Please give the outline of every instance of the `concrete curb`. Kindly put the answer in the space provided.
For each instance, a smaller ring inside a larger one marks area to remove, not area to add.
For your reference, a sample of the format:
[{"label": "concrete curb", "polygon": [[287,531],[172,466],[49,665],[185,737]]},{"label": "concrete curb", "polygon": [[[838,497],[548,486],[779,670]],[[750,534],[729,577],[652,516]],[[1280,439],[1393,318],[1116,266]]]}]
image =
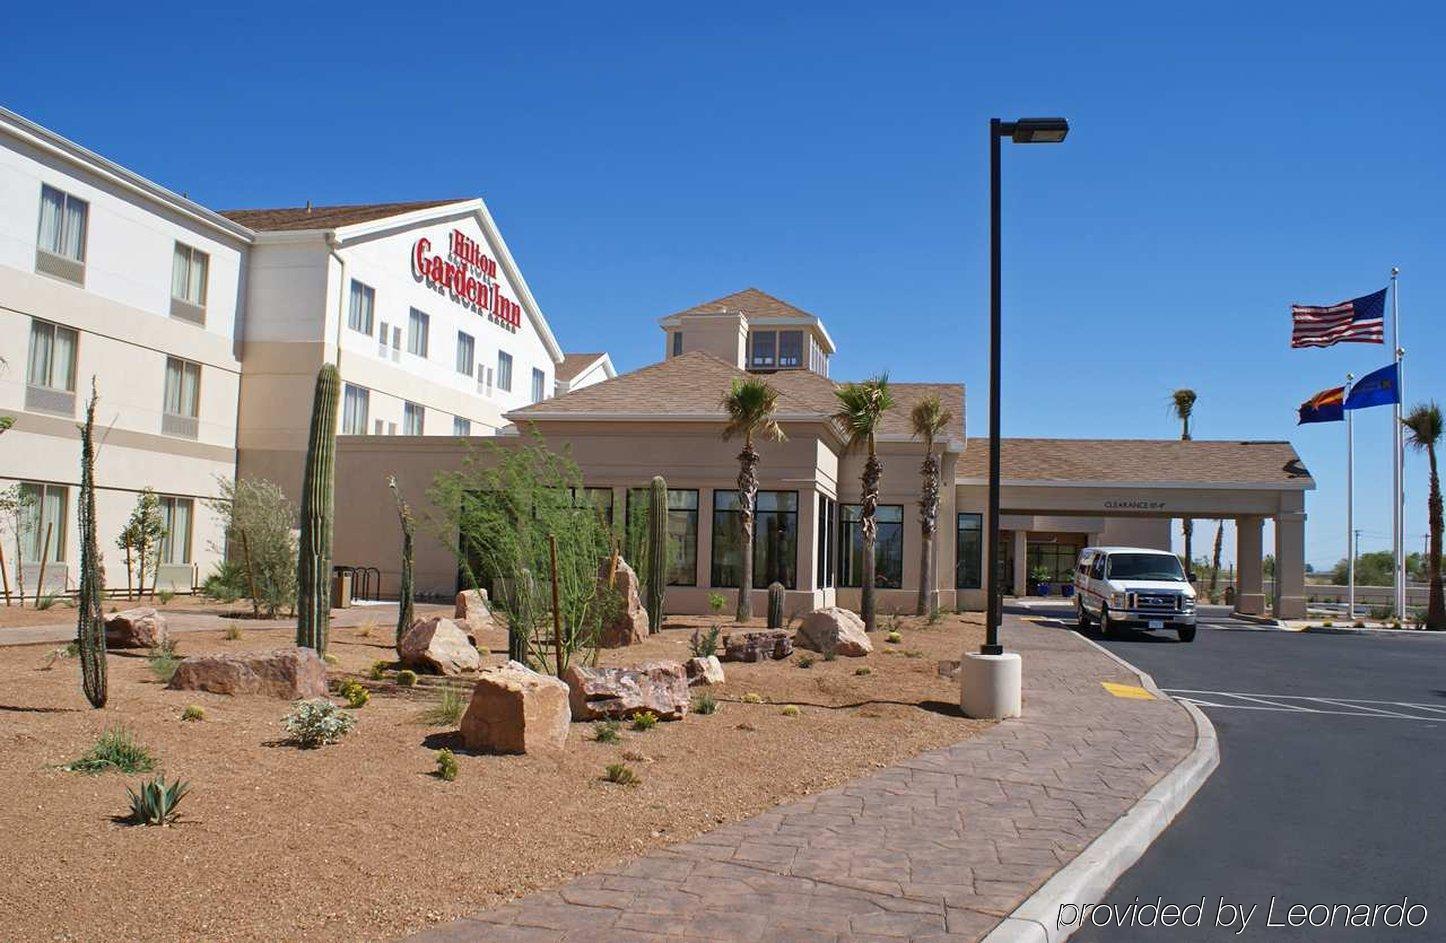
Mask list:
[{"label": "concrete curb", "polygon": [[1397,629],[1309,626],[1294,631],[1304,634],[1364,636],[1385,637],[1421,637],[1446,638],[1446,632],[1431,631],[1416,629]]},{"label": "concrete curb", "polygon": [[[983,939],[983,943],[1058,943],[1067,939],[1078,926],[1059,927],[1057,918],[1062,905],[1098,903],[1113,885],[1141,856],[1191,799],[1219,764],[1219,749],[1215,729],[1202,712],[1191,703],[1177,702],[1190,716],[1196,728],[1196,745],[1189,755],[1161,779],[1135,805],[1028,898]],[[1161,699],[1167,699],[1151,676],[1084,636],[1079,637],[1140,678],[1141,686]]]}]

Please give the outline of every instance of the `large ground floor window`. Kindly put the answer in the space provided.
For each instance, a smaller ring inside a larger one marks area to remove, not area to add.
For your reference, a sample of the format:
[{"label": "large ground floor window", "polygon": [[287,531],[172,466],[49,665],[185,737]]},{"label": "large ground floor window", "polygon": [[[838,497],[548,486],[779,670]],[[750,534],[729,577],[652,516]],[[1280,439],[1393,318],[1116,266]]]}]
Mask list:
[{"label": "large ground floor window", "polygon": [[982,515],[977,513],[958,513],[957,518],[956,549],[956,589],[980,589],[982,577]]},{"label": "large ground floor window", "polygon": [[[876,510],[875,573],[875,587],[893,589],[902,588],[903,558],[903,505],[879,505]],[[839,506],[840,514],[839,556],[840,560],[839,585],[843,587],[862,587],[863,577],[862,505],[844,504]]]},{"label": "large ground floor window", "polygon": [[1060,583],[1072,579],[1074,566],[1080,549],[1080,544],[1051,541],[1047,542],[1027,541],[1027,565],[1026,574],[1031,583],[1037,582]]},{"label": "large ground floor window", "polygon": [[38,563],[43,555],[48,563],[65,561],[66,528],[68,521],[68,488],[63,485],[24,482],[19,485],[20,514],[19,541],[21,563]]},{"label": "large ground floor window", "polygon": [[585,487],[578,489],[573,489],[575,503],[583,507],[591,506],[595,509],[608,531],[612,531],[614,527],[614,501],[613,490],[609,487]]},{"label": "large ground floor window", "polygon": [[159,499],[166,532],[162,539],[160,559],[163,564],[191,564],[191,555],[194,509],[194,500],[190,498],[163,496]]},{"label": "large ground floor window", "polygon": [[[697,489],[671,489],[667,491],[668,511],[667,537],[668,543],[668,563],[667,586],[697,586],[697,569],[699,494]],[[627,503],[627,526],[628,548],[636,559],[639,546],[646,532],[649,495],[649,488],[629,488]]]},{"label": "large ground floor window", "polygon": [[833,587],[835,582],[837,533],[837,505],[834,500],[824,495],[819,495],[818,527],[817,536],[817,588],[823,589]]},{"label": "large ground floor window", "polygon": [[[763,589],[777,581],[789,590],[797,588],[798,493],[794,491],[758,491],[756,499],[753,556],[753,588]],[[738,587],[741,582],[741,565],[742,531],[738,492],[714,490],[710,582],[713,587]]]}]

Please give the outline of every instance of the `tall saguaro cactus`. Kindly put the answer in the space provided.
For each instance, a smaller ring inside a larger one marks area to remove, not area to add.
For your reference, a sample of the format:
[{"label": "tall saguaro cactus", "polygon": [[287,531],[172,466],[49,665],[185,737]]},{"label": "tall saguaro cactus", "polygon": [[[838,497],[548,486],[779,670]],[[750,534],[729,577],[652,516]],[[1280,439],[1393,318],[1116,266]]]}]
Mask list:
[{"label": "tall saguaro cactus", "polygon": [[402,496],[394,475],[388,477],[388,485],[394,496],[402,532],[402,548],[399,591],[399,610],[396,634],[396,651],[400,658],[402,640],[414,620],[414,536],[413,517],[410,507]]},{"label": "tall saguaro cactus", "polygon": [[663,604],[668,569],[667,548],[667,524],[668,510],[666,481],[660,476],[651,480],[647,535],[647,553],[648,567],[645,603],[651,632],[660,631],[662,626]]},{"label": "tall saguaro cactus", "polygon": [[317,374],[308,448],[303,476],[300,515],[300,540],[298,564],[298,618],[296,644],[324,654],[329,634],[331,553],[332,549],[336,427],[340,388],[339,373],[334,365],[326,363]]},{"label": "tall saguaro cactus", "polygon": [[95,455],[93,434],[97,397],[94,378],[92,378],[92,393],[86,408],[85,422],[81,430],[81,478],[78,504],[81,560],[77,603],[78,615],[77,645],[84,693],[94,708],[103,708],[107,700],[107,673],[106,644],[101,601],[103,586],[96,522],[94,473]]}]

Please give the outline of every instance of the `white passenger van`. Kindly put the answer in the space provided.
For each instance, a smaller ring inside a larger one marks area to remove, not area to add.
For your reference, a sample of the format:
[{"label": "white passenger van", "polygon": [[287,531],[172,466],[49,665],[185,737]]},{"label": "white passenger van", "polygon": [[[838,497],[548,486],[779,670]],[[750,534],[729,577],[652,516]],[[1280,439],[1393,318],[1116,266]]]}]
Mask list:
[{"label": "white passenger van", "polygon": [[1196,592],[1192,586],[1193,574],[1187,576],[1177,555],[1166,551],[1125,547],[1087,547],[1081,551],[1076,565],[1075,576],[1077,619],[1081,630],[1098,621],[1102,635],[1109,636],[1117,628],[1127,625],[1150,630],[1175,629],[1181,642],[1192,642],[1196,633]]}]

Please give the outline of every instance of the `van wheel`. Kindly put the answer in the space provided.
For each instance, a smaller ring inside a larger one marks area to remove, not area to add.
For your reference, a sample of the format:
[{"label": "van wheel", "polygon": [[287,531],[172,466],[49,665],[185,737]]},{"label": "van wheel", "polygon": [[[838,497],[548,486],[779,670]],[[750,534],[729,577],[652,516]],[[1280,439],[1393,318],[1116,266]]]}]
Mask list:
[{"label": "van wheel", "polygon": [[1082,601],[1076,598],[1077,620],[1077,629],[1083,632],[1088,630],[1091,624],[1089,616]]},{"label": "van wheel", "polygon": [[1107,638],[1112,637],[1114,630],[1107,606],[1102,605],[1099,618],[1100,636]]},{"label": "van wheel", "polygon": [[1193,642],[1196,636],[1196,627],[1183,627],[1178,630],[1179,641],[1183,643]]}]

